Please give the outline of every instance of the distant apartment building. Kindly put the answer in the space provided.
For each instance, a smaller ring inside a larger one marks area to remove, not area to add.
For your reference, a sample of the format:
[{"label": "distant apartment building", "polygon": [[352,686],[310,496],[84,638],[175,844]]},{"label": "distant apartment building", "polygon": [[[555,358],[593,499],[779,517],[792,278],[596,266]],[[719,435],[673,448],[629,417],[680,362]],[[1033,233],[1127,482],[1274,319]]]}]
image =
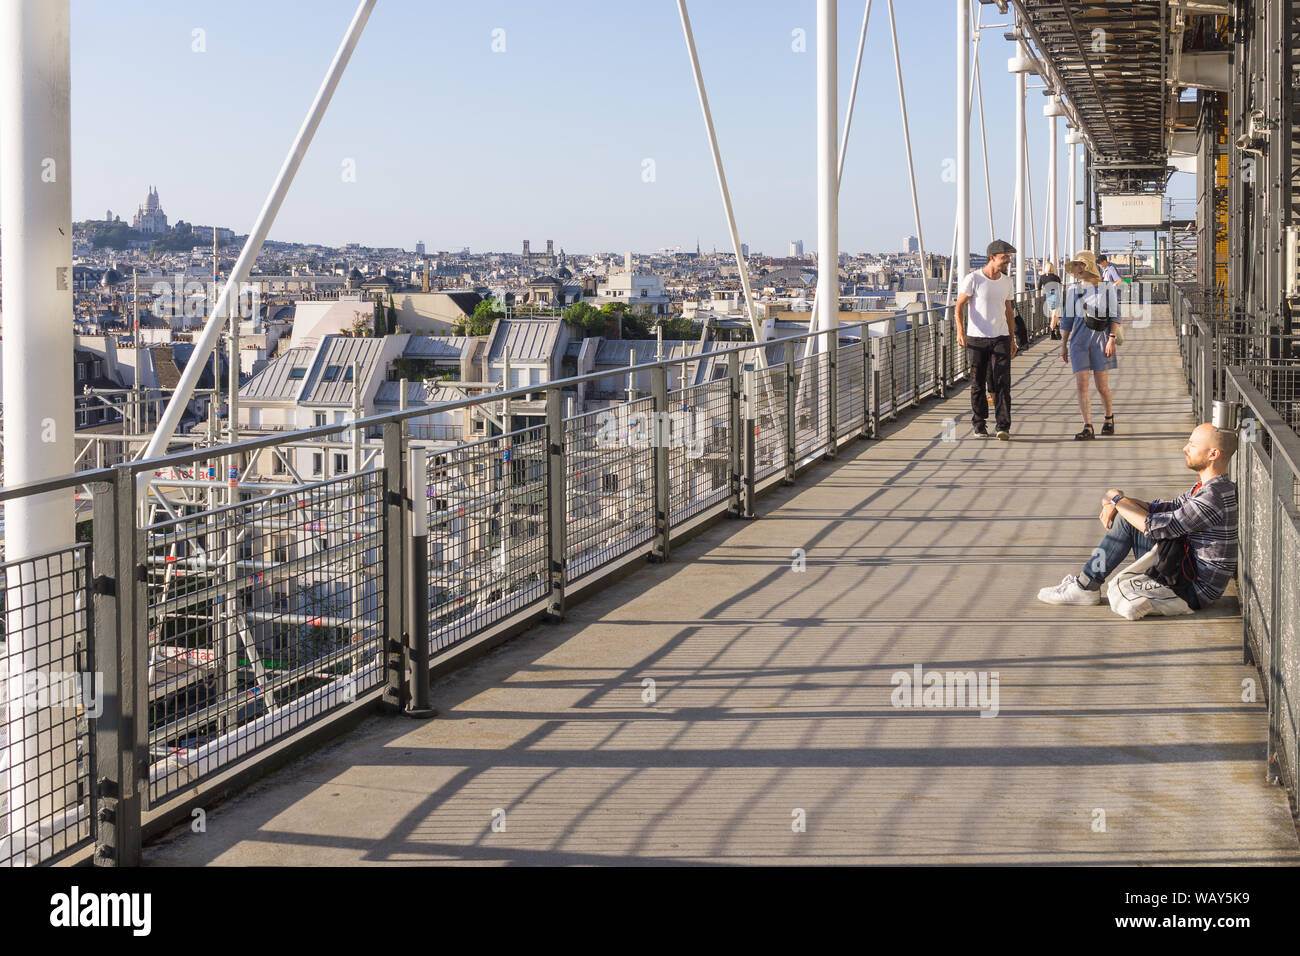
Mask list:
[{"label": "distant apartment building", "polygon": [[906,236],[903,241],[902,250],[904,253],[911,254],[919,251],[919,239],[915,236]]},{"label": "distant apartment building", "polygon": [[788,250],[788,256],[793,257],[802,257],[804,254],[804,245],[802,240],[794,240],[789,243]]},{"label": "distant apartment building", "polygon": [[662,276],[650,274],[636,274],[634,267],[632,255],[629,251],[626,255],[622,272],[615,272],[599,283],[592,304],[599,307],[609,303],[622,302],[651,314],[662,315],[667,314],[670,299],[665,290]]}]

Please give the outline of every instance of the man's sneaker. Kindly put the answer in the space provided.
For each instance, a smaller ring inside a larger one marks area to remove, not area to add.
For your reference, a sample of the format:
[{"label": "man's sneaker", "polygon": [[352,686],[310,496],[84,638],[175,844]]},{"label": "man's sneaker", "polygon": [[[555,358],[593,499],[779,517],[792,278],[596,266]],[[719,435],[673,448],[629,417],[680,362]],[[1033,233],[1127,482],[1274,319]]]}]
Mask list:
[{"label": "man's sneaker", "polygon": [[1009,441],[1011,436],[1008,430],[1004,429],[999,429],[996,435],[997,439],[1003,441]]},{"label": "man's sneaker", "polygon": [[975,426],[973,433],[974,437],[979,438],[988,438],[989,434],[986,426],[982,425],[978,426]]},{"label": "man's sneaker", "polygon": [[1037,596],[1039,600],[1049,604],[1064,605],[1094,605],[1099,604],[1101,599],[1100,590],[1087,590],[1080,586],[1076,574],[1070,574],[1065,577],[1059,586],[1040,589]]}]

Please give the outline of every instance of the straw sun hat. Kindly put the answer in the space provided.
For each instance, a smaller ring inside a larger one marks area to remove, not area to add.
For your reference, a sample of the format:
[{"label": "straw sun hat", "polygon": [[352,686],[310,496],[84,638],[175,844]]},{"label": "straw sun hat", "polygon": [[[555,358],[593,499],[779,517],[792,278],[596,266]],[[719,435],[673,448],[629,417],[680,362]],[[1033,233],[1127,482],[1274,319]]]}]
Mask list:
[{"label": "straw sun hat", "polygon": [[1077,274],[1082,278],[1090,278],[1096,281],[1100,281],[1101,275],[1096,263],[1094,253],[1090,250],[1085,249],[1075,253],[1074,257],[1065,263],[1066,270],[1073,274]]}]

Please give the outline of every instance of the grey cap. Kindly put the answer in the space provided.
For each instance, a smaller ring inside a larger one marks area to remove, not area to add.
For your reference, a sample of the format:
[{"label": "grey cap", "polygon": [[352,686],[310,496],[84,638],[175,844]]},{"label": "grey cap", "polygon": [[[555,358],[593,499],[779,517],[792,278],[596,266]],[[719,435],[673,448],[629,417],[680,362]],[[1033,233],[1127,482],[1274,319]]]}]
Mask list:
[{"label": "grey cap", "polygon": [[1009,243],[1003,240],[995,239],[987,246],[986,252],[987,256],[991,257],[998,254],[1012,254],[1016,252],[1015,248]]}]

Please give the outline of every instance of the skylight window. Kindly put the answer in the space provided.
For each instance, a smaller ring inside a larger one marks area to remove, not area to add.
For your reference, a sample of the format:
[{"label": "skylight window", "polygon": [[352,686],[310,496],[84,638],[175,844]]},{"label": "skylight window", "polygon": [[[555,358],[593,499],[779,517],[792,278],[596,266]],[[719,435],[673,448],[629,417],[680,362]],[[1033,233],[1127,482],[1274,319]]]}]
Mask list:
[{"label": "skylight window", "polygon": [[323,381],[330,382],[335,381],[337,378],[341,367],[337,365],[328,365],[324,371],[323,377]]},{"label": "skylight window", "polygon": [[306,368],[298,367],[289,370],[288,377],[291,380],[300,380],[305,378]]}]

